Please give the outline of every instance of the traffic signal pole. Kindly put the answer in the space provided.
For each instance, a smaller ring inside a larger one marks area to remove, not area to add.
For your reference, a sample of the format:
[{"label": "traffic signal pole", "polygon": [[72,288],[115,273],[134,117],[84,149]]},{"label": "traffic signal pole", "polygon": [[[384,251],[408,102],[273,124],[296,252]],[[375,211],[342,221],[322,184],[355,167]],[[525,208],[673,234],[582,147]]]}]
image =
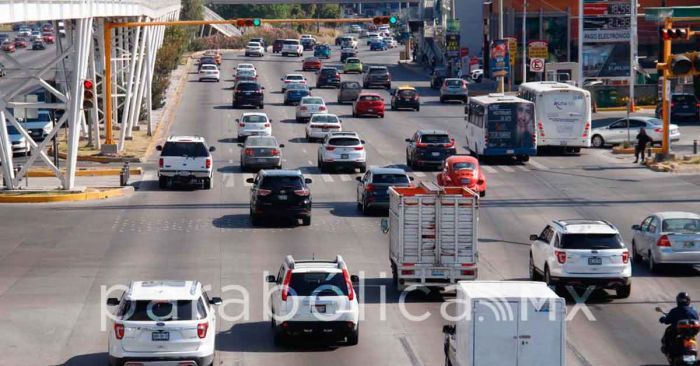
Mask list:
[{"label": "traffic signal pole", "polygon": [[[662,142],[662,154],[664,157],[668,155],[670,150],[669,138],[670,116],[669,110],[670,90],[670,75],[668,67],[663,67],[662,104],[662,112],[663,126],[662,131],[663,135]],[[671,38],[664,38],[662,54],[663,56],[663,62],[670,62],[671,47],[672,43]],[[672,28],[672,21],[670,18],[666,18],[664,22],[664,30],[668,30]]]}]

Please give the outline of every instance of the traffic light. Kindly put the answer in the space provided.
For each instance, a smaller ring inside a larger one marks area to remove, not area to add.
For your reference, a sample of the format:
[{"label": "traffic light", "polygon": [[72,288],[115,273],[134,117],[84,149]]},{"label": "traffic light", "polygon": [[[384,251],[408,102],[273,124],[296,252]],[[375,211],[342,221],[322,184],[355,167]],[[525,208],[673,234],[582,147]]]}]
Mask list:
[{"label": "traffic light", "polygon": [[254,18],[253,21],[253,26],[259,27],[262,23],[261,19],[259,18]]},{"label": "traffic light", "polygon": [[236,26],[241,27],[261,26],[262,22],[260,18],[245,18],[241,19],[237,19],[236,22]]},{"label": "traffic light", "polygon": [[387,24],[394,25],[398,22],[398,18],[395,16],[378,16],[373,18],[373,23],[376,25],[385,25]]},{"label": "traffic light", "polygon": [[94,108],[95,104],[94,84],[92,80],[87,79],[83,81],[84,92],[83,93],[83,109],[90,109]]},{"label": "traffic light", "polygon": [[690,53],[671,55],[669,56],[665,63],[657,63],[657,69],[662,71],[667,69],[670,75],[671,76],[687,76],[692,75],[696,76],[700,75],[700,52],[688,52]]},{"label": "traffic light", "polygon": [[672,28],[670,29],[661,29],[660,32],[661,38],[664,40],[681,39],[688,40],[693,32],[688,28]]}]

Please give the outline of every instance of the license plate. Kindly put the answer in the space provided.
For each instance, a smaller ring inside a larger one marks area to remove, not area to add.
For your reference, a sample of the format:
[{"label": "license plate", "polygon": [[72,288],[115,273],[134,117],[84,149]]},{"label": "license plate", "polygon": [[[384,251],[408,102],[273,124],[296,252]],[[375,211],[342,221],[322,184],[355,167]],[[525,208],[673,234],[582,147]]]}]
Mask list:
[{"label": "license plate", "polygon": [[441,156],[440,155],[440,152],[432,152],[432,156],[437,157]]},{"label": "license plate", "polygon": [[251,95],[254,93],[252,92],[246,92],[243,94],[247,95]]},{"label": "license plate", "polygon": [[696,362],[696,356],[694,355],[683,355],[682,358],[683,358],[683,362]]},{"label": "license plate", "polygon": [[178,175],[184,176],[188,176],[191,175],[190,171],[180,171],[179,170]]},{"label": "license plate", "polygon": [[687,241],[689,242],[684,242],[684,246],[682,247],[687,248],[693,248],[695,246],[695,242],[691,241]]},{"label": "license plate", "polygon": [[322,128],[322,132],[327,132],[331,129],[328,128]]},{"label": "license plate", "polygon": [[369,112],[374,112],[374,109],[368,109]]},{"label": "license plate", "polygon": [[562,146],[566,146],[567,144],[567,142],[565,141],[560,141],[560,145]]},{"label": "license plate", "polygon": [[506,150],[506,153],[509,154],[513,154],[514,152],[514,150]]},{"label": "license plate", "polygon": [[443,271],[432,271],[432,276],[443,277],[445,275]]},{"label": "license plate", "polygon": [[588,260],[588,264],[591,265],[602,265],[602,258],[600,257],[589,257]]},{"label": "license plate", "polygon": [[169,332],[162,332],[158,331],[160,332],[153,332],[152,335],[152,341],[169,341]]},{"label": "license plate", "polygon": [[349,158],[349,154],[341,154],[341,159],[347,159]]},{"label": "license plate", "polygon": [[287,200],[288,196],[286,195],[278,195],[278,199],[281,200]]},{"label": "license plate", "polygon": [[315,305],[315,311],[318,313],[326,313],[326,305]]}]

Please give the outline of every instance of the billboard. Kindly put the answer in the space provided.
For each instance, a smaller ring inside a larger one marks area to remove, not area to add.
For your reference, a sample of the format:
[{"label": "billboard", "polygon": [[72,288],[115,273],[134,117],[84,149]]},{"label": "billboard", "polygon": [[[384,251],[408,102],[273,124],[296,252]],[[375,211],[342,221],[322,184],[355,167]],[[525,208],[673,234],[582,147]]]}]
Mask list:
[{"label": "billboard", "polygon": [[582,4],[583,12],[581,48],[579,52],[579,58],[582,62],[583,78],[621,78],[630,77],[632,71],[631,66],[631,36],[634,31],[632,27],[632,0],[580,0]]},{"label": "billboard", "polygon": [[456,59],[460,57],[460,34],[449,33],[445,35],[446,45],[446,49],[447,57],[452,59]]},{"label": "billboard", "polygon": [[508,48],[508,44],[507,40],[496,40],[492,42],[490,53],[490,70],[493,77],[503,76],[507,76],[509,72],[510,64]]},{"label": "billboard", "polygon": [[535,135],[534,104],[530,103],[493,103],[488,105],[488,135],[489,133],[488,147],[514,148],[534,148]]},{"label": "billboard", "polygon": [[621,78],[630,76],[630,45],[627,43],[603,43],[601,44],[584,44],[583,51],[583,78]]}]

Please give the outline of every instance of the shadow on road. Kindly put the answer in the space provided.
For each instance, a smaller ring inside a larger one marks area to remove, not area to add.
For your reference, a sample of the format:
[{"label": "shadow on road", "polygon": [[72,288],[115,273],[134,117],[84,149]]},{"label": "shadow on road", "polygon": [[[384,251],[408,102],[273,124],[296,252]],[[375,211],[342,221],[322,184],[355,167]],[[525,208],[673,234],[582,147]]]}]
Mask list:
[{"label": "shadow on road", "polygon": [[87,354],[75,356],[66,361],[62,366],[83,366],[104,365],[108,365],[108,353],[104,352],[97,353]]},{"label": "shadow on road", "polygon": [[239,323],[228,329],[217,334],[216,350],[224,352],[321,352],[333,351],[337,346],[320,341],[314,342],[307,338],[301,339],[295,342],[290,342],[287,347],[276,347],[274,344],[274,335],[273,330],[269,321],[260,321],[256,322]]}]

